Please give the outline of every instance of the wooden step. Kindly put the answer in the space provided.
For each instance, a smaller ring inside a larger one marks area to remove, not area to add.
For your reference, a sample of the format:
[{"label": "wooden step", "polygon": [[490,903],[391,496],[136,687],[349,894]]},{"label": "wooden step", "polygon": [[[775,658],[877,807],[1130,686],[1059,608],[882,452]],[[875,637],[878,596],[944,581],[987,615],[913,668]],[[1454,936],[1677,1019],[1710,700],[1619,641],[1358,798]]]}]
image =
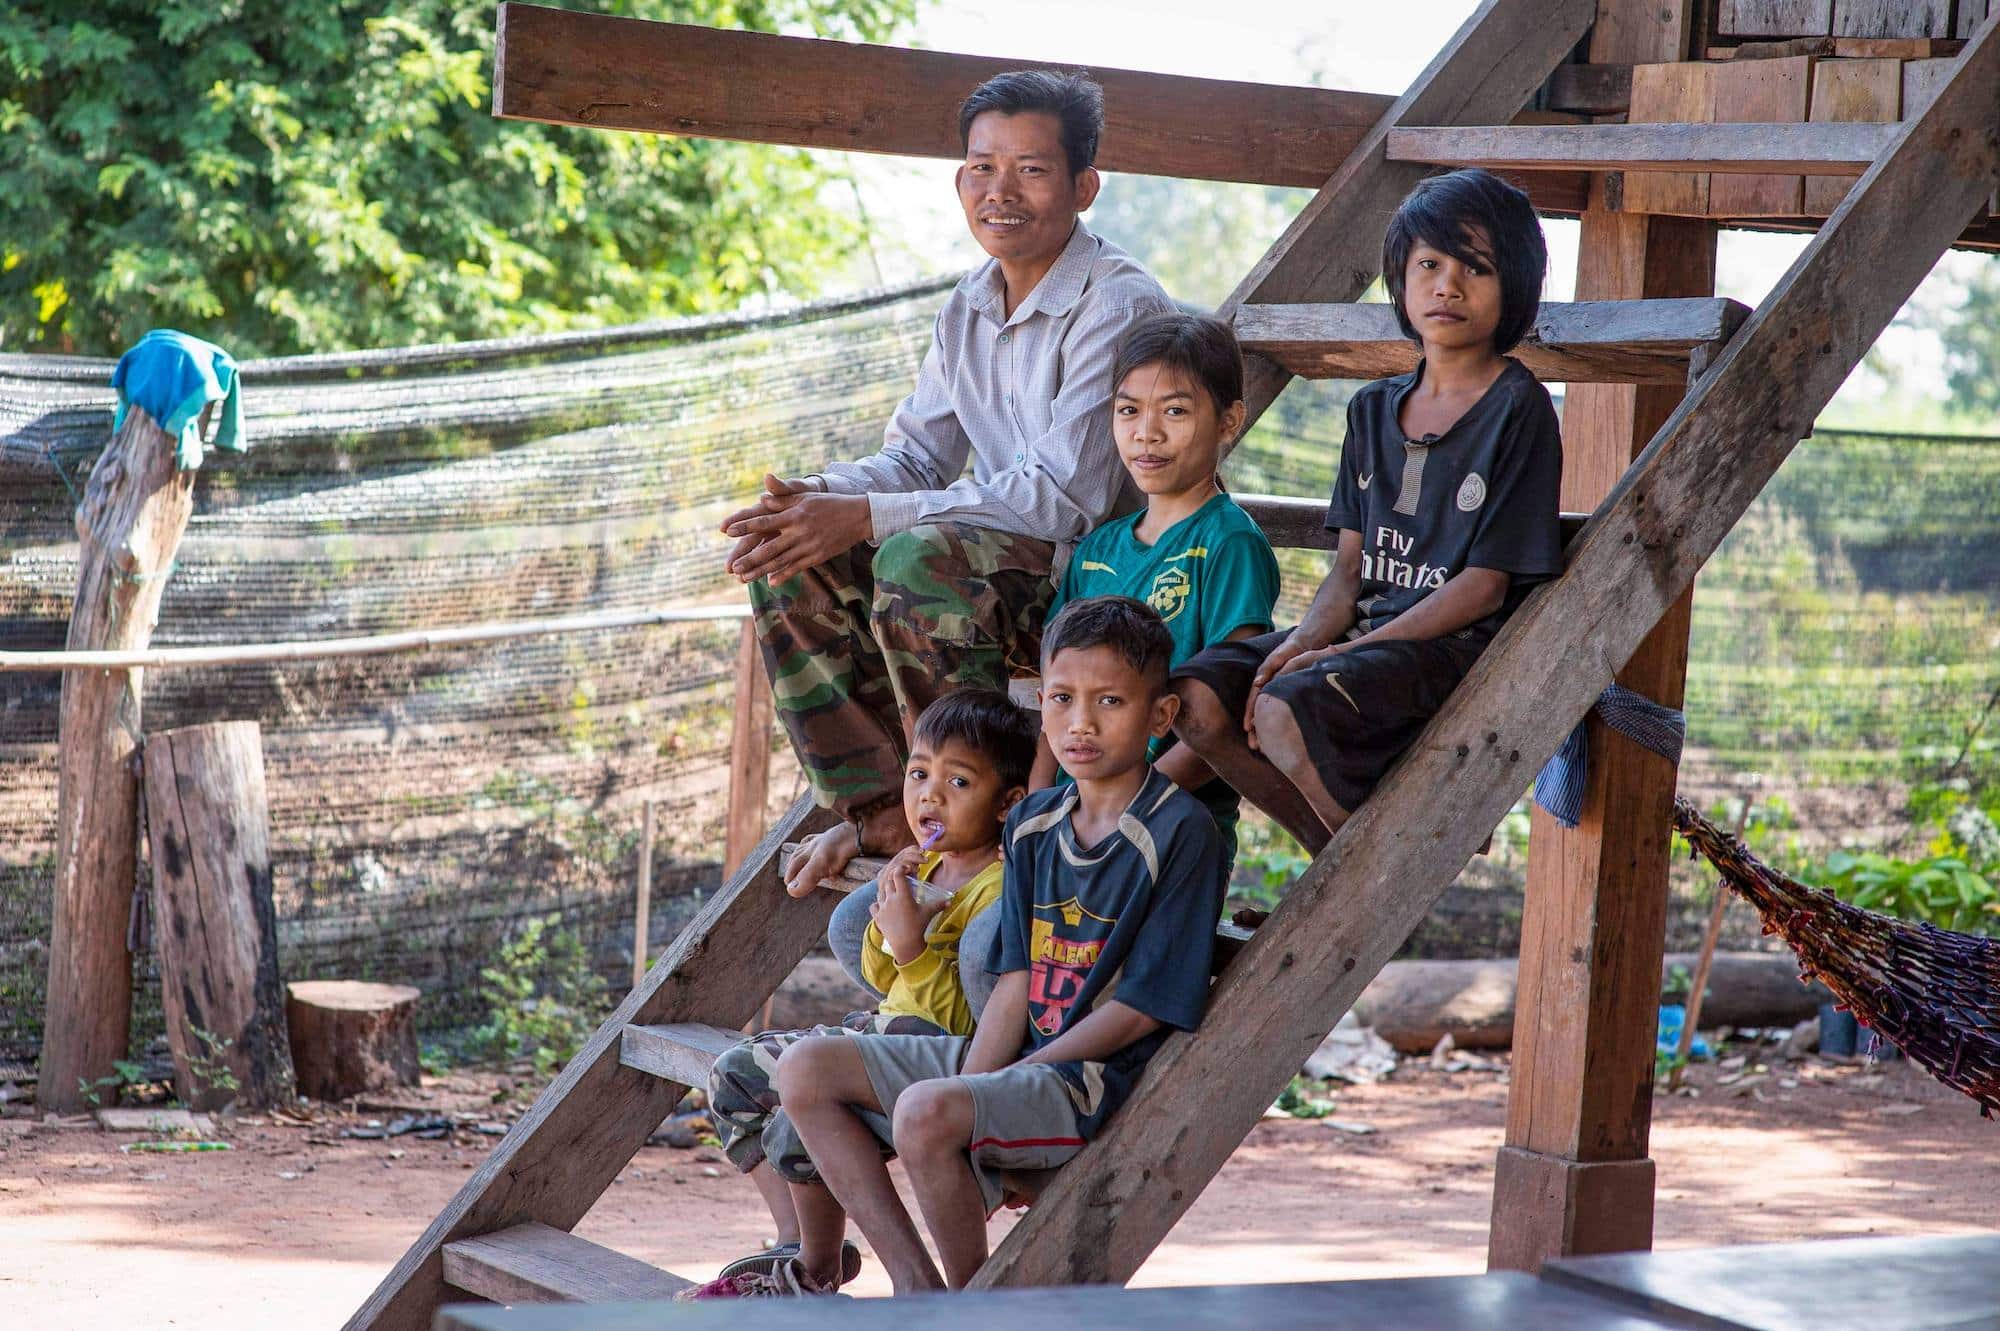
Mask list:
[{"label": "wooden step", "polygon": [[642,1261],[545,1224],[529,1222],[486,1235],[445,1243],[442,1250],[444,1283],[496,1303],[604,1302],[622,1300],[667,1299],[694,1283]]},{"label": "wooden step", "polygon": [[1660,171],[1831,176],[1861,175],[1901,131],[1897,124],[1823,123],[1662,123],[1582,125],[1435,127],[1394,129],[1387,134],[1386,153],[1390,161],[1448,166],[1477,166],[1499,171]]},{"label": "wooden step", "polygon": [[[1685,385],[1695,353],[1725,344],[1751,311],[1740,303],[1719,297],[1622,301],[1543,302],[1530,335],[1511,352],[1542,380]],[[1392,307],[1383,303],[1243,305],[1234,312],[1234,326],[1245,350],[1266,356],[1297,376],[1309,378],[1371,379],[1410,372],[1419,360],[1418,346],[1402,333]]]},{"label": "wooden step", "polygon": [[698,1023],[689,1022],[658,1025],[627,1025],[621,1033],[620,1061],[623,1065],[689,1088],[706,1087],[710,1069],[719,1055],[743,1039],[741,1032]]},{"label": "wooden step", "polygon": [[[1326,499],[1254,494],[1233,495],[1238,504],[1259,526],[1274,547],[1329,550],[1335,547],[1334,533],[1325,528]],[[1587,514],[1565,513],[1560,516],[1562,540],[1565,546],[1579,534],[1588,518]]]}]

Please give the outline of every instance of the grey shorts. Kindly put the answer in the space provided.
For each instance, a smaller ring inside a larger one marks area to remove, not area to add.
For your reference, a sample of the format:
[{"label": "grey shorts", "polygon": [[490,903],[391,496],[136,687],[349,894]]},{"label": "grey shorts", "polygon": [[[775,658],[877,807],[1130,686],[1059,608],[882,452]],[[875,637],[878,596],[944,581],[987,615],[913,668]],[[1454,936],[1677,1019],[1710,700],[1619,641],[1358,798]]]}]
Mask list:
[{"label": "grey shorts", "polygon": [[921,1081],[952,1078],[967,1086],[973,1101],[973,1128],[968,1154],[988,1215],[999,1209],[1005,1199],[1001,1171],[1051,1169],[1068,1161],[1084,1146],[1069,1083],[1051,1065],[1018,1063],[994,1072],[963,1076],[957,1072],[971,1046],[968,1037],[856,1034],[851,1037],[884,1113],[892,1116],[896,1100],[904,1090]]}]

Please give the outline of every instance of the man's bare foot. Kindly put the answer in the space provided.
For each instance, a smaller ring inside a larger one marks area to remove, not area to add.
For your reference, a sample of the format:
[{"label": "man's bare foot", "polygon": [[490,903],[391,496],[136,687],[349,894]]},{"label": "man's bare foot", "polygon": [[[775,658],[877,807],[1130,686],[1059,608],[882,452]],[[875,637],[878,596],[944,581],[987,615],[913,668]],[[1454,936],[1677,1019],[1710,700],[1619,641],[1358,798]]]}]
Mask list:
[{"label": "man's bare foot", "polygon": [[791,861],[786,874],[785,889],[789,895],[799,899],[833,880],[858,853],[855,829],[851,823],[842,822],[801,842]]}]

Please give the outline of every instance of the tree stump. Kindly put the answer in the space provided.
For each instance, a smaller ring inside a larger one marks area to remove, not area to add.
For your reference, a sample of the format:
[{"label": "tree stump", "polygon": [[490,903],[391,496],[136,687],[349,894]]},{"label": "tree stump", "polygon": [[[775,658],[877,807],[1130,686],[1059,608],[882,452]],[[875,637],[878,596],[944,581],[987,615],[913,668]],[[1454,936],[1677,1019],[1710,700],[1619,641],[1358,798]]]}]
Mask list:
[{"label": "tree stump", "polygon": [[302,981],[289,984],[286,1011],[299,1092],[323,1101],[334,1101],[371,1091],[419,1084],[420,1074],[414,1015],[420,991],[411,986],[355,981]]},{"label": "tree stump", "polygon": [[[127,934],[136,874],[141,671],[66,671],[61,691],[56,884],[38,1101],[44,1110],[68,1113],[85,1107],[86,1084],[107,1076],[128,1051],[132,969]],[[74,650],[144,648],[156,623],[162,591],[193,505],[193,474],[175,469],[175,442],[135,405],[93,469],[75,519],[80,542],[77,591],[65,646]]]},{"label": "tree stump", "polygon": [[180,1097],[194,1109],[217,1108],[233,1099],[246,1109],[289,1104],[296,1096],[279,976],[263,763],[258,723],[241,721],[188,727],[152,736],[146,746],[145,781],[163,1005]]}]

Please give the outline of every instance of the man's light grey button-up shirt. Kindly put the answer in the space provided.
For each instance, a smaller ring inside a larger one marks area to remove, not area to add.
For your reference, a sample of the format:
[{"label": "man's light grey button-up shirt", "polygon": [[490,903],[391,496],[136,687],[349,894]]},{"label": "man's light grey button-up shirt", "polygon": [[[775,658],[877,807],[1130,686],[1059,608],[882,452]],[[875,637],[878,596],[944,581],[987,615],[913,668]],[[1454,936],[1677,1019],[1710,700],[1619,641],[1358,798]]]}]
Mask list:
[{"label": "man's light grey button-up shirt", "polygon": [[868,494],[875,541],[930,521],[957,521],[1060,543],[1072,542],[1129,504],[1120,501],[1131,491],[1111,434],[1110,375],[1117,345],[1126,328],[1141,318],[1176,308],[1163,289],[1135,260],[1078,223],[1065,251],[1009,319],[1005,314],[1004,281],[998,262],[992,259],[960,280],[941,311],[915,389],[893,413],[881,451],[860,461],[835,463],[820,473],[827,491]]}]

